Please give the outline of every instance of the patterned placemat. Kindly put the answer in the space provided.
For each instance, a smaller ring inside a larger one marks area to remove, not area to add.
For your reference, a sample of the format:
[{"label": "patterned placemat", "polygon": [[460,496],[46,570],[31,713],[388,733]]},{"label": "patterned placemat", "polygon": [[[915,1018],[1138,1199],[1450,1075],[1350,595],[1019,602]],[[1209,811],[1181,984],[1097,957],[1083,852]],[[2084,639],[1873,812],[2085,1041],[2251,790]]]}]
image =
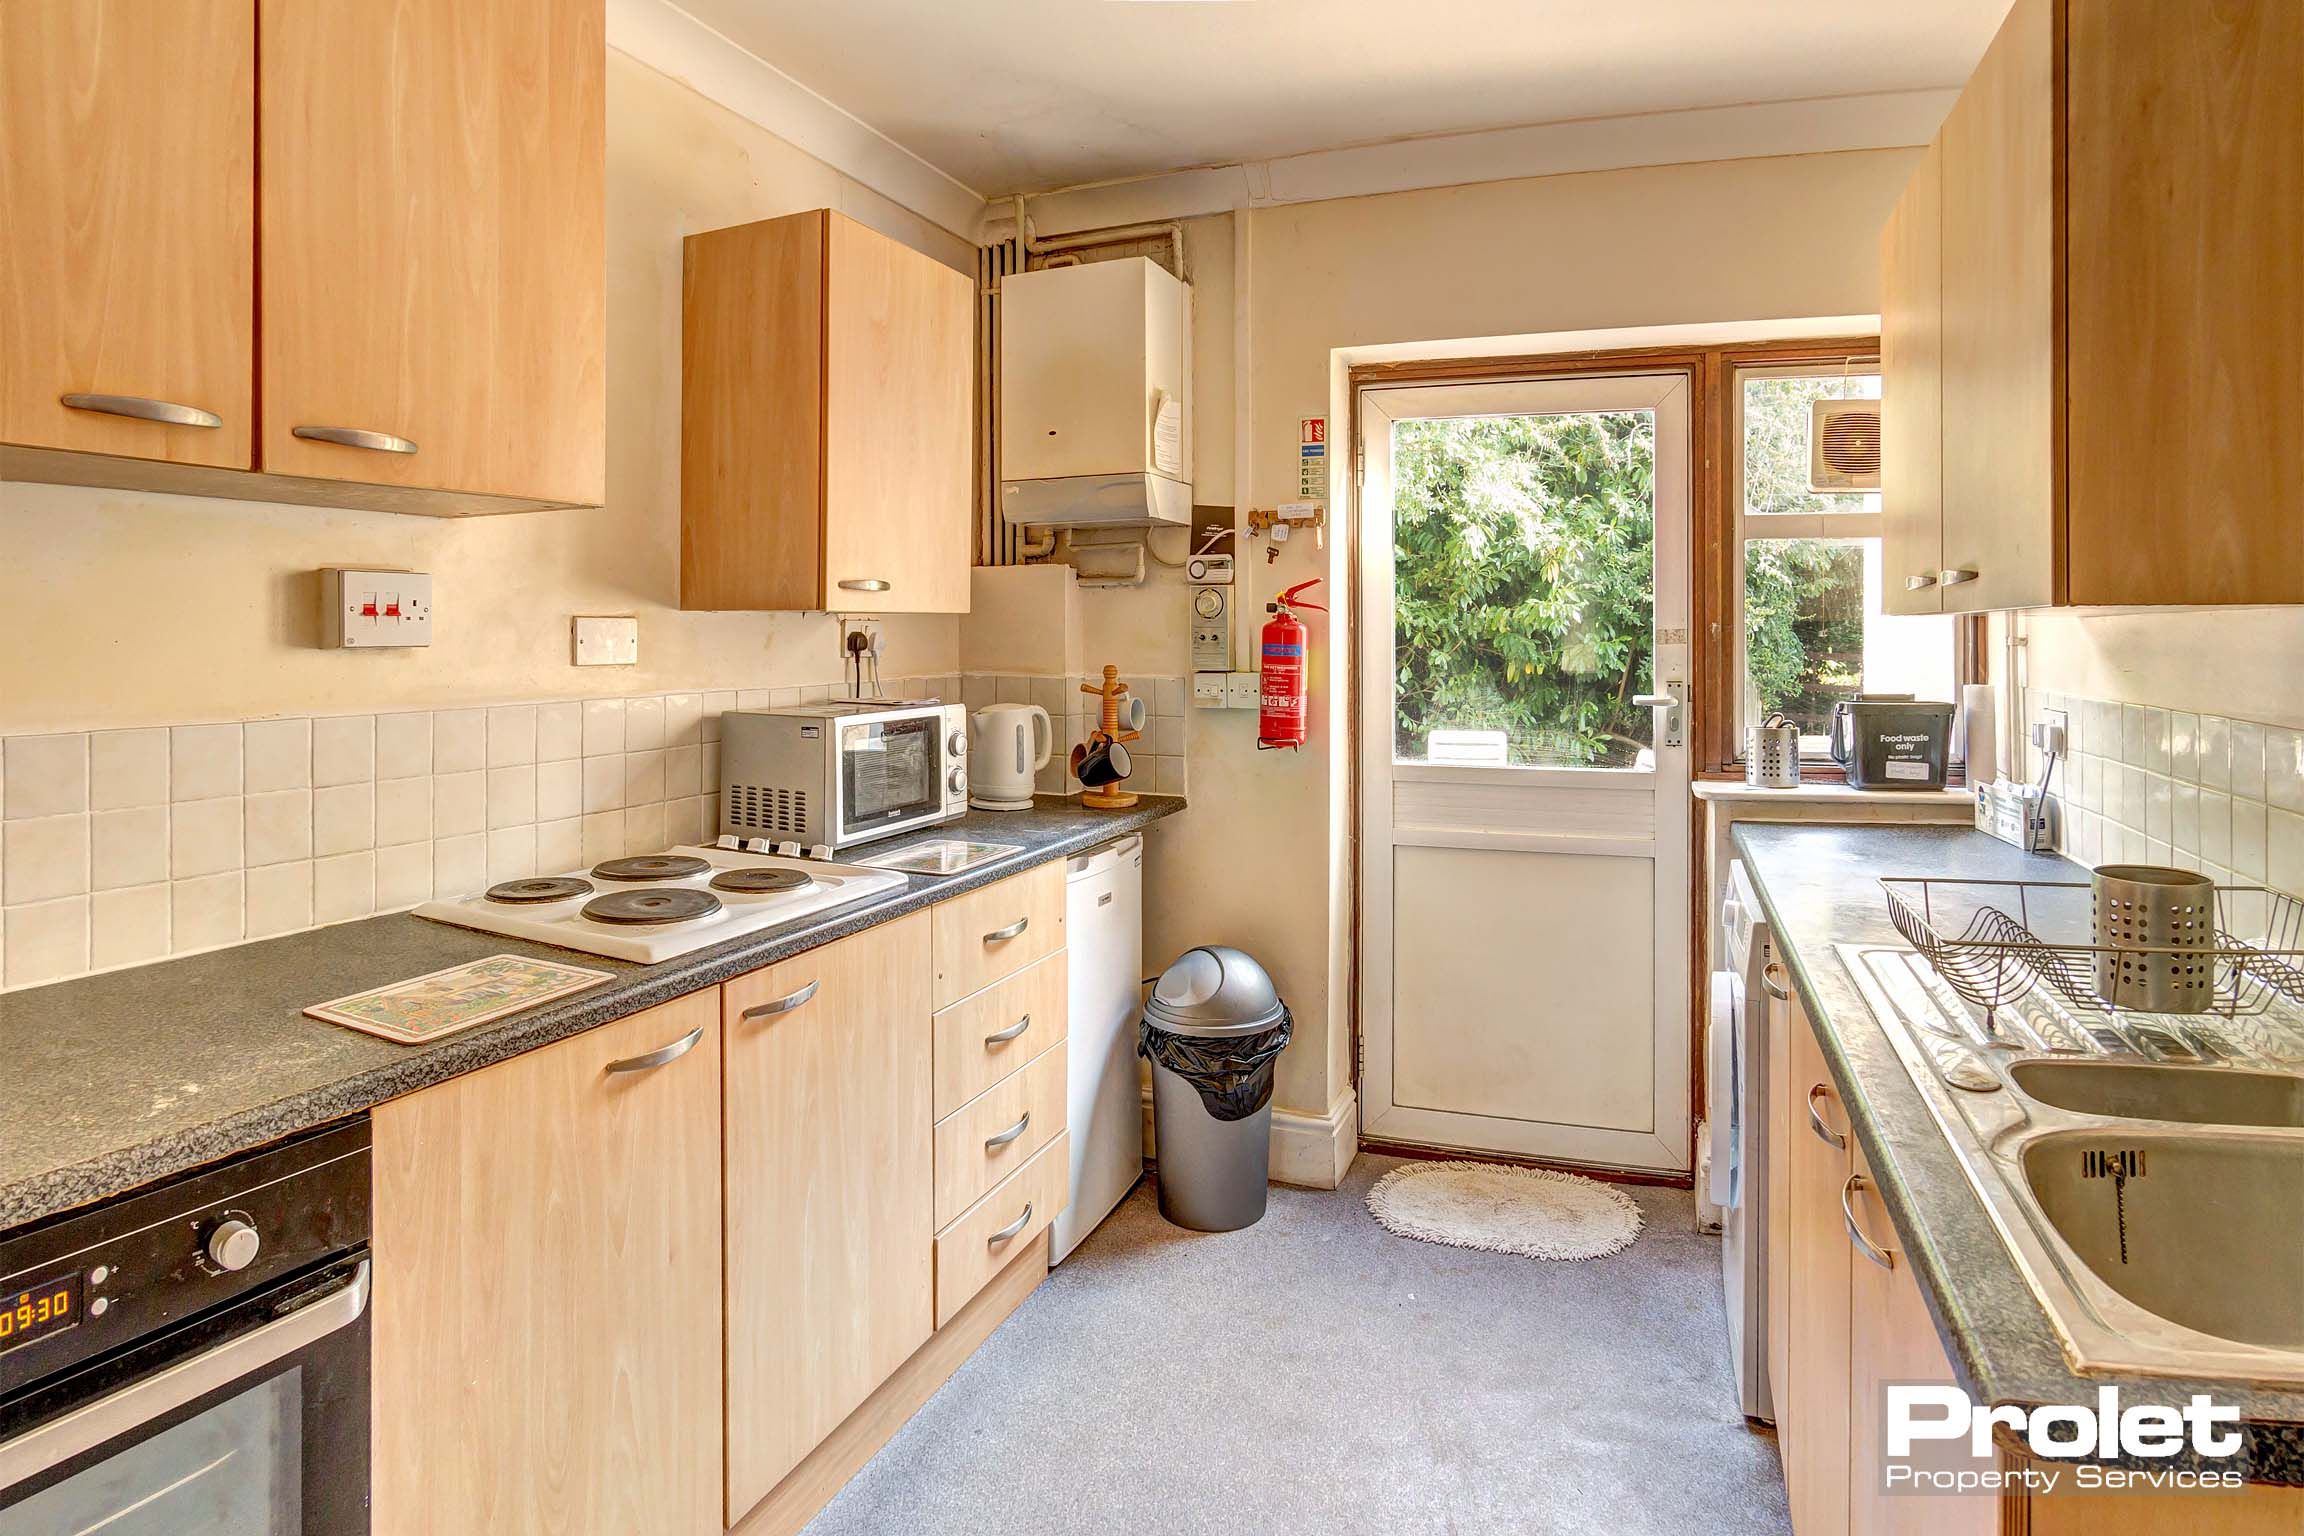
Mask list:
[{"label": "patterned placemat", "polygon": [[424,1043],[612,979],[612,973],[504,953],[307,1007],[306,1015],[403,1044]]}]

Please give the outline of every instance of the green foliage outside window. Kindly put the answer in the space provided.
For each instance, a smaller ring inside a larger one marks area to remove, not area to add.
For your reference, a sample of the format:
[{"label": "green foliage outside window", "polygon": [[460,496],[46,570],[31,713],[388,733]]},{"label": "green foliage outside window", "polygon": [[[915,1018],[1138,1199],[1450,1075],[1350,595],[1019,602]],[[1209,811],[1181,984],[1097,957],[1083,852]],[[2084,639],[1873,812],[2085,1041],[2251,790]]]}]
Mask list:
[{"label": "green foliage outside window", "polygon": [[[1654,418],[1646,411],[1405,421],[1394,427],[1396,757],[1423,762],[1433,729],[1501,731],[1514,765],[1628,766],[1651,740],[1650,714],[1629,701],[1652,688]],[[1843,541],[1755,539],[1746,546],[1747,665],[1762,706],[1806,717],[1860,684],[1863,643],[1861,553]],[[1747,514],[1856,510],[1861,497],[1818,497],[1805,489],[1809,400],[1877,392],[1876,378],[1750,379],[1745,398]]]}]

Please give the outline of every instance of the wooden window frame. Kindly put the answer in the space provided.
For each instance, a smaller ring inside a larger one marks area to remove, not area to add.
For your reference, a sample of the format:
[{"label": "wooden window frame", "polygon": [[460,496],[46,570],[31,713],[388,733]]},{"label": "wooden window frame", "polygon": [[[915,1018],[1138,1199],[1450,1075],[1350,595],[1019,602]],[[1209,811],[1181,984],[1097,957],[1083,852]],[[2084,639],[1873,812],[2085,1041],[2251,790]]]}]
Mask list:
[{"label": "wooden window frame", "polygon": [[[1731,393],[1739,368],[1815,365],[1821,368],[1842,367],[1850,357],[1878,357],[1880,339],[1874,334],[1705,348],[1698,404],[1706,472],[1697,479],[1693,555],[1690,738],[1693,754],[1690,773],[1696,781],[1742,781],[1744,764],[1737,709],[1742,684],[1737,665],[1738,648],[1730,628],[1738,611],[1736,585],[1739,487],[1730,471],[1739,458],[1736,434],[1740,420]],[[1986,681],[1986,617],[1978,614],[1961,616],[1955,626],[1955,684]],[[1802,778],[1811,782],[1845,782],[1845,769],[1828,761],[1802,763]]]}]

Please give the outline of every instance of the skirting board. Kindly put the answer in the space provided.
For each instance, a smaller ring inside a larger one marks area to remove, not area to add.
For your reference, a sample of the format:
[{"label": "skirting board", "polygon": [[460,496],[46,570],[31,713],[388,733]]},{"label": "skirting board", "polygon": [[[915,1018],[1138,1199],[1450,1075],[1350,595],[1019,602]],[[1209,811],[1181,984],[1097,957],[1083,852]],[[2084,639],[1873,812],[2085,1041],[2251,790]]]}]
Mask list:
[{"label": "skirting board", "polygon": [[[1324,1116],[1275,1107],[1272,1116],[1270,1177],[1275,1182],[1307,1188],[1332,1189],[1340,1185],[1359,1148],[1356,1090],[1349,1086]],[[1147,1084],[1142,1095],[1143,1141],[1146,1159],[1157,1162],[1151,1089]]]}]

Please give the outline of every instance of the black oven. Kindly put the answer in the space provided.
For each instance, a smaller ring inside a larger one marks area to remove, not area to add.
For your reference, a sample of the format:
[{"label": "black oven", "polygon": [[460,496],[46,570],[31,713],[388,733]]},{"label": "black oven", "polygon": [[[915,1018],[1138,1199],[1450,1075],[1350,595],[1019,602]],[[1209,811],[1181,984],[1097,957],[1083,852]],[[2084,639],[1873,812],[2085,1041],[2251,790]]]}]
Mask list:
[{"label": "black oven", "polygon": [[369,1531],[369,1125],[363,1117],[0,1238],[0,1536],[101,1532],[103,1536],[348,1536]]}]

